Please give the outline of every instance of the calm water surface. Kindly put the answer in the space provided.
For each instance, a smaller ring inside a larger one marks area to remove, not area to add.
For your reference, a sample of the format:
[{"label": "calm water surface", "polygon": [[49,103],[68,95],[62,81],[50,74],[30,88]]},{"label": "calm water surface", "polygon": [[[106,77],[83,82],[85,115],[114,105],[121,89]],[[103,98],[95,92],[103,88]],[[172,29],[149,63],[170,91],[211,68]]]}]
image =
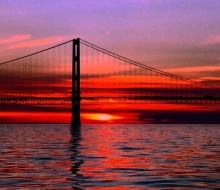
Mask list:
[{"label": "calm water surface", "polygon": [[68,125],[0,125],[0,188],[7,189],[220,189],[220,125],[83,125],[79,128],[72,128]]}]

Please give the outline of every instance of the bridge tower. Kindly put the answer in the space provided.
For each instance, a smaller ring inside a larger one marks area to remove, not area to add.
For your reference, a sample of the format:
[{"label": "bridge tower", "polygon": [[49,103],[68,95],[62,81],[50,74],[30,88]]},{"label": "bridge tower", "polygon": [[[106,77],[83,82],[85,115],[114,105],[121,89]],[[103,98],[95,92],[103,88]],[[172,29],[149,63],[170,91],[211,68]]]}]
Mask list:
[{"label": "bridge tower", "polygon": [[77,126],[81,125],[80,116],[80,40],[78,37],[77,39],[73,39],[73,43],[72,58],[72,109],[71,107],[72,113],[72,118],[71,125],[73,125]]}]

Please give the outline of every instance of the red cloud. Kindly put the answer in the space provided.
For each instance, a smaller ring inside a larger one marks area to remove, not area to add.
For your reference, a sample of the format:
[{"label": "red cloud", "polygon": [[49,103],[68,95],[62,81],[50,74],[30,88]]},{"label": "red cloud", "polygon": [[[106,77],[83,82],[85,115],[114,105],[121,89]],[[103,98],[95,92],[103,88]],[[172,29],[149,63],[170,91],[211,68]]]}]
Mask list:
[{"label": "red cloud", "polygon": [[202,41],[201,45],[211,44],[220,43],[220,35],[215,35],[217,36],[212,35],[214,36],[211,36],[208,38]]},{"label": "red cloud", "polygon": [[189,67],[177,68],[161,69],[165,72],[174,73],[183,73],[188,72],[186,73],[195,72],[210,71],[215,71],[220,70],[220,65],[215,65],[213,66],[201,66]]},{"label": "red cloud", "polygon": [[49,38],[37,40],[34,40],[30,41],[17,44],[11,46],[8,48],[17,48],[26,47],[30,47],[42,45],[52,43],[57,42],[63,39],[62,37],[56,37],[52,38]]},{"label": "red cloud", "polygon": [[32,36],[29,34],[25,34],[23,35],[15,35],[11,37],[7,38],[4,38],[0,39],[0,44],[9,43],[19,41],[25,40],[30,38]]}]

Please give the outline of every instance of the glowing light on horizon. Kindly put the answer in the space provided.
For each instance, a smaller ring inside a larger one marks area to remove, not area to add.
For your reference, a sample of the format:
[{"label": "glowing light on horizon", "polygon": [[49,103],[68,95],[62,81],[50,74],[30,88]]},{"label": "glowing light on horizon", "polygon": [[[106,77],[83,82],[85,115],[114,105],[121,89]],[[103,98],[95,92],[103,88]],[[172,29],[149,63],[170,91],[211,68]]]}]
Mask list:
[{"label": "glowing light on horizon", "polygon": [[96,113],[97,114],[91,113],[92,114],[86,113],[88,114],[82,114],[82,118],[83,117],[87,119],[94,120],[104,121],[108,121],[118,119],[122,119],[122,117],[112,115],[108,114],[104,114]]}]

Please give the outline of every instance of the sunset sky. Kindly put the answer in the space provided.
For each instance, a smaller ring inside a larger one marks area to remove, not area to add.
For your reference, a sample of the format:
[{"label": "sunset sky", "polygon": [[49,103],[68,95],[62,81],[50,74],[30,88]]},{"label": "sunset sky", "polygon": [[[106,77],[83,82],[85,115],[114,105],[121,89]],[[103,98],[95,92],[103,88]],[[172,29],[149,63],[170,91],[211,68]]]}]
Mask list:
[{"label": "sunset sky", "polygon": [[[82,0],[78,1],[66,0],[47,0],[43,1],[37,0],[0,0],[0,63],[20,57],[78,37],[130,59],[164,71],[200,81],[209,81],[210,84],[220,84],[220,20],[220,1],[216,0],[104,0]],[[100,120],[104,120],[108,117],[104,115]],[[120,119],[119,115],[114,117]]]},{"label": "sunset sky", "polygon": [[165,69],[174,69],[169,71],[180,73],[184,71],[184,75],[192,69],[193,73],[188,76],[192,77],[197,74],[203,72],[203,77],[218,77],[217,74],[220,69],[220,26],[219,22],[220,14],[220,2],[217,0],[125,0],[98,0],[94,1],[90,0],[83,0],[79,1],[65,0],[60,1],[52,0],[41,1],[37,0],[15,0],[11,1],[5,0],[0,0],[0,62],[9,60],[77,37],[81,38],[124,56],[156,68]]}]

